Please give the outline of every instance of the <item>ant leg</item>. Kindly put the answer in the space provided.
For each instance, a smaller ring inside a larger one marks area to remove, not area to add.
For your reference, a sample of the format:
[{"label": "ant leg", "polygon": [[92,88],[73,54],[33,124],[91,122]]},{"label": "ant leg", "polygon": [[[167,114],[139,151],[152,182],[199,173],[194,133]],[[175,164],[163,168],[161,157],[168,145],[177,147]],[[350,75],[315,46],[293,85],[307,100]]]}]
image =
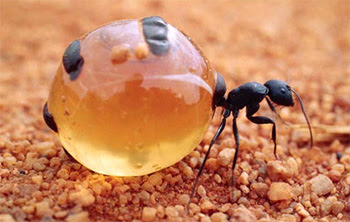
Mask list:
[{"label": "ant leg", "polygon": [[211,141],[209,148],[206,154],[204,159],[197,176],[193,187],[191,193],[188,205],[187,208],[189,212],[189,206],[191,202],[191,201],[194,196],[198,183],[206,162],[208,158],[210,151],[215,142],[222,132],[225,127],[226,123],[226,118],[229,117],[231,111],[228,109],[226,109],[223,114],[223,118],[219,127],[216,133]]},{"label": "ant leg", "polygon": [[275,107],[272,102],[268,97],[265,97],[266,101],[267,101],[268,105],[272,112],[276,114],[276,115],[283,123],[284,124],[289,126],[291,124],[289,124],[282,119],[282,118],[276,110]]},{"label": "ant leg", "polygon": [[271,100],[267,97],[265,97],[266,100],[270,109],[271,109],[271,111],[278,115],[278,114]]},{"label": "ant leg", "polygon": [[272,139],[274,143],[274,154],[276,159],[278,159],[276,152],[277,145],[276,142],[276,127],[275,122],[271,119],[267,117],[261,116],[251,116],[254,114],[258,111],[259,107],[260,107],[259,104],[253,104],[255,105],[251,105],[247,106],[246,111],[247,109],[246,117],[252,122],[258,124],[271,124],[273,125],[272,130]]},{"label": "ant leg", "polygon": [[232,167],[231,174],[232,172],[231,179],[231,200],[233,200],[233,196],[234,182],[234,169],[235,169],[238,156],[239,148],[239,135],[237,125],[237,120],[236,122],[237,117],[238,116],[234,114],[233,125],[233,132],[236,144],[235,154],[234,157]]}]

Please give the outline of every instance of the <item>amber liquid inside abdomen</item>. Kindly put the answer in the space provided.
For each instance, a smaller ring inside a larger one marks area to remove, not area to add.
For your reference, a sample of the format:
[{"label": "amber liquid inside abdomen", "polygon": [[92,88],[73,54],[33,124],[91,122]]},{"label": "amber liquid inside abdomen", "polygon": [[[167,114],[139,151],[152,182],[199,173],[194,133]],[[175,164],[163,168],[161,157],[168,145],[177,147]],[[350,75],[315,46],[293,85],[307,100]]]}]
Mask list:
[{"label": "amber liquid inside abdomen", "polygon": [[53,116],[58,128],[58,137],[65,149],[78,161],[91,170],[104,174],[120,176],[134,176],[148,174],[169,166],[180,160],[193,150],[201,141],[208,127],[212,114],[212,100],[214,84],[214,77],[213,72],[205,59],[194,45],[181,33],[170,26],[168,35],[171,42],[171,51],[161,56],[156,56],[149,53],[145,59],[139,60],[133,53],[126,62],[115,64],[110,61],[111,46],[126,47],[132,53],[139,44],[146,44],[138,27],[138,21],[126,21],[109,25],[90,33],[81,43],[81,53],[84,60],[83,69],[76,80],[71,80],[61,64],[58,70],[51,89],[48,104],[49,111]]},{"label": "amber liquid inside abdomen", "polygon": [[[193,89],[198,90],[200,100],[194,104],[187,104],[181,95],[177,95],[169,89],[151,87],[147,89],[140,87],[140,80],[134,80],[127,83],[126,90],[111,97],[107,100],[103,100],[98,96],[88,92],[82,99],[76,96],[66,87],[62,87],[61,75],[57,75],[53,89],[54,93],[49,101],[49,109],[53,110],[53,114],[59,128],[58,137],[62,144],[74,158],[90,169],[103,174],[122,176],[133,176],[147,174],[162,169],[175,163],[191,152],[202,139],[208,127],[211,115],[211,94],[203,89],[199,89],[191,83],[161,80],[170,86],[180,84],[185,88]],[[189,95],[194,92],[188,91]]]}]

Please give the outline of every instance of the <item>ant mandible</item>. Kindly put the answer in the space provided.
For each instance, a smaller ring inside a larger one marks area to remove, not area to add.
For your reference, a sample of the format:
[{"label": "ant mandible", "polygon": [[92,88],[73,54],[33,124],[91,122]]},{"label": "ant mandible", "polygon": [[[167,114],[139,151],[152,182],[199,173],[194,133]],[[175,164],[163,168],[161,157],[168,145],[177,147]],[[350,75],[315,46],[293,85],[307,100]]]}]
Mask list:
[{"label": "ant mandible", "polygon": [[[263,116],[252,116],[260,109],[260,104],[265,98],[270,109],[275,113],[277,113],[274,107],[273,103],[284,106],[293,106],[294,102],[292,92],[296,95],[300,103],[302,111],[306,120],[309,130],[311,143],[311,147],[313,147],[313,137],[311,127],[302,102],[301,98],[297,92],[292,89],[287,83],[279,80],[269,80],[263,85],[256,82],[248,82],[229,92],[227,98],[225,98],[226,88],[225,82],[222,76],[217,72],[217,83],[213,100],[213,108],[219,107],[223,107],[222,120],[217,131],[211,141],[195,181],[190,197],[188,208],[196,191],[199,180],[212,147],[226,126],[226,120],[232,113],[233,117],[233,133],[236,147],[231,170],[231,187],[234,188],[234,169],[235,169],[239,151],[239,136],[237,124],[237,118],[240,110],[246,107],[246,117],[252,122],[258,124],[272,124],[272,138],[274,145],[274,154],[276,159],[278,159],[276,152],[276,124],[271,118]],[[233,191],[230,196],[233,200]]]}]

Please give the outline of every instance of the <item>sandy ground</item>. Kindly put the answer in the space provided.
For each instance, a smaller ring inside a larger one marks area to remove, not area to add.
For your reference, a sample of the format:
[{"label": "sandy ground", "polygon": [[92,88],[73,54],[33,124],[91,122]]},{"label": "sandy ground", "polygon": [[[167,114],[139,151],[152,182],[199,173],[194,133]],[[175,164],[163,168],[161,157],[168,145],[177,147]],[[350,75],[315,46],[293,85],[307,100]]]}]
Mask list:
[{"label": "sandy ground", "polygon": [[[350,1],[189,1],[23,1],[1,0],[0,5],[0,221],[87,221],[151,221],[155,220],[184,221],[350,221],[350,41]],[[299,105],[292,108],[277,109],[287,125],[269,112],[265,103],[258,114],[274,117],[277,121],[279,162],[274,159],[270,137],[270,126],[257,126],[246,120],[242,112],[238,122],[242,142],[235,177],[234,200],[229,200],[229,180],[234,143],[230,124],[213,148],[197,193],[191,204],[189,214],[185,209],[193,182],[208,146],[219,122],[219,115],[215,116],[206,136],[191,154],[175,165],[154,174],[140,177],[122,178],[100,175],[90,171],[65,154],[56,138],[42,121],[42,106],[47,99],[49,87],[65,48],[71,41],[102,24],[119,19],[140,18],[152,15],[158,15],[191,36],[201,47],[215,69],[223,74],[230,90],[247,81],[263,82],[272,78],[286,80],[302,97],[313,127],[314,137],[314,148],[310,150],[308,133]]]}]

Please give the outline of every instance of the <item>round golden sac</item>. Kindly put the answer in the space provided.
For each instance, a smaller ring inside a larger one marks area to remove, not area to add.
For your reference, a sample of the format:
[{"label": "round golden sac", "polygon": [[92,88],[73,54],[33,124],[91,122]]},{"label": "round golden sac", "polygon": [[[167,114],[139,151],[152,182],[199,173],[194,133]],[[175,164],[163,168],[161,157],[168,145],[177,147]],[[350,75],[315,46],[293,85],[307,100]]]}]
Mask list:
[{"label": "round golden sac", "polygon": [[[133,176],[149,174],[174,164],[191,152],[201,141],[208,128],[213,112],[212,105],[216,81],[216,74],[198,47],[184,34],[158,17],[152,17],[141,20],[122,20],[101,27],[76,40],[67,48],[52,84],[46,108],[46,122],[55,125],[57,136],[63,146],[75,159],[88,168],[102,174],[121,176]],[[53,122],[48,121],[48,115]]]}]

